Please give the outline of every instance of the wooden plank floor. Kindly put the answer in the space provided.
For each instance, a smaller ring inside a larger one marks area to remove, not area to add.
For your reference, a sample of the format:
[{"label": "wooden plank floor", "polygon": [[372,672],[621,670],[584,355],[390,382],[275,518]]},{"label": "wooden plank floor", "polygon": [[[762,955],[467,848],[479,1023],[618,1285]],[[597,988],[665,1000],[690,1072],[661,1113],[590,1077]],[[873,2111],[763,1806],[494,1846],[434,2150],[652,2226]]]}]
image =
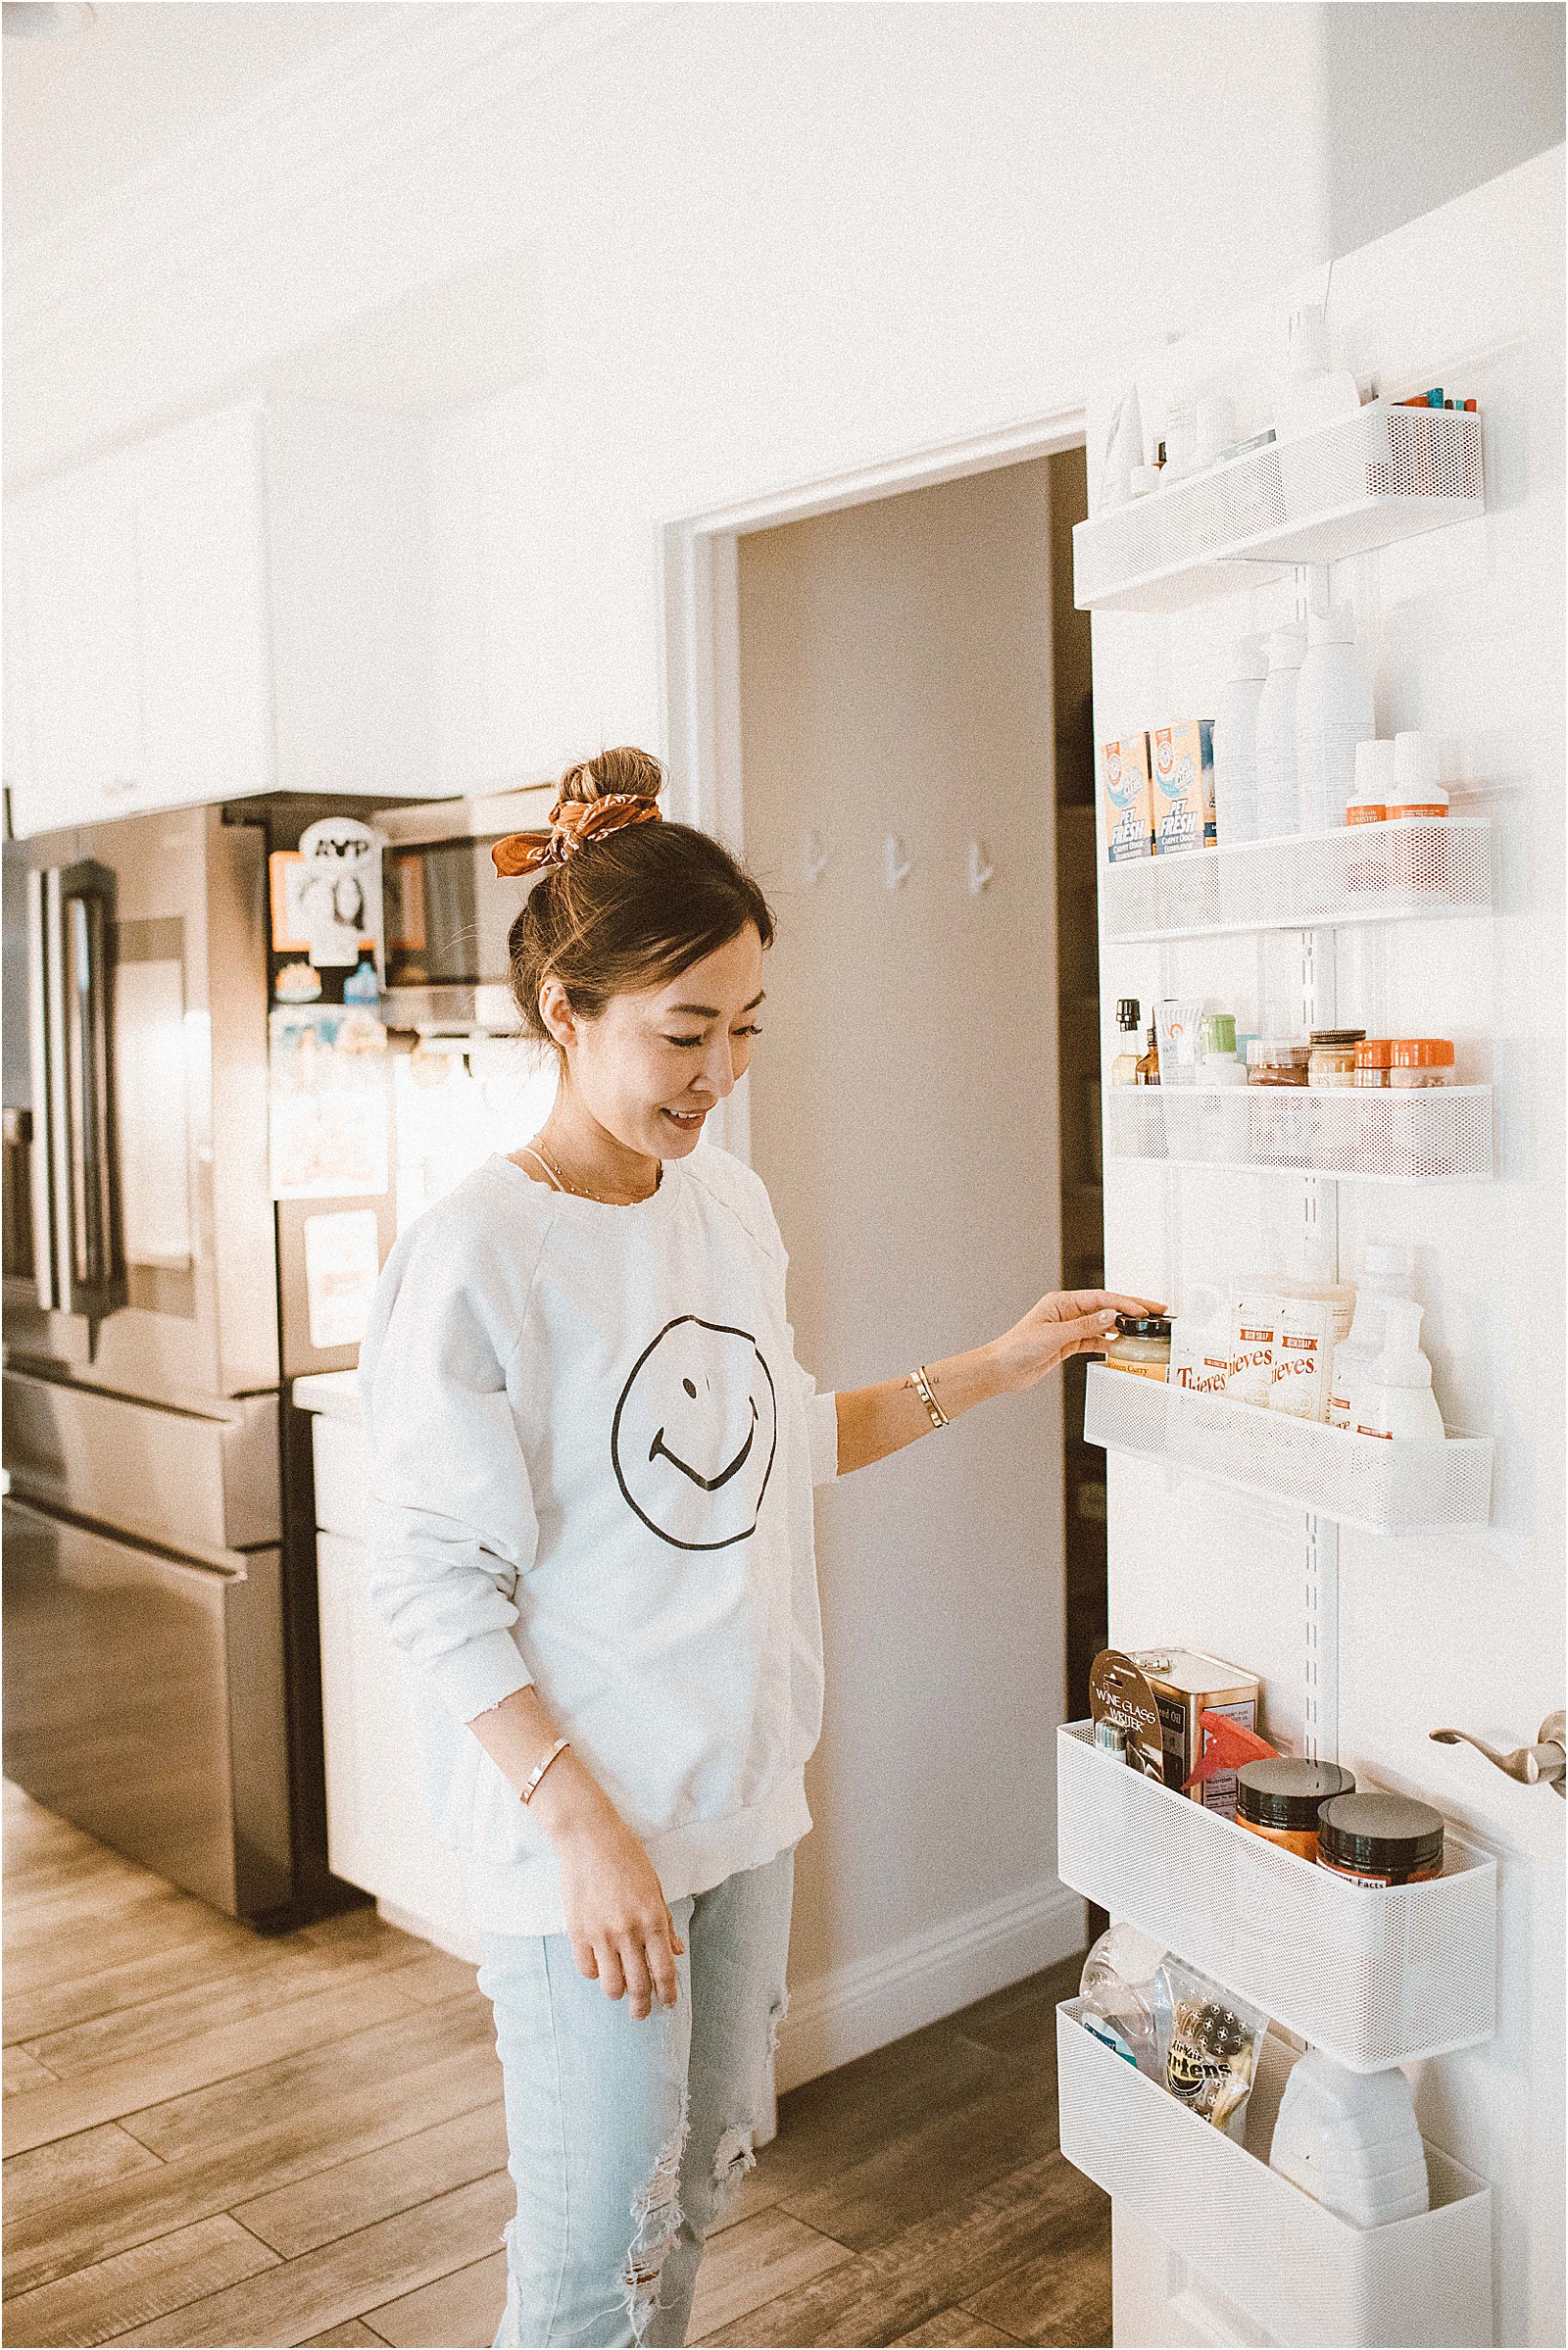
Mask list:
[{"label": "wooden plank floor", "polygon": [[[15,2350],[58,2344],[392,2344],[426,2350],[490,2342],[505,2291],[499,2234],[512,2207],[490,2017],[468,1968],[362,1911],[269,1940],[213,1913],[8,1788],[5,1813],[5,2340]],[[1077,1962],[1020,1984],[784,2096],[779,2128],[705,2260],[691,2338],[721,2344],[1102,2344],[1109,2341],[1108,2205],[1055,2151],[1053,2003],[1076,1985]]]}]

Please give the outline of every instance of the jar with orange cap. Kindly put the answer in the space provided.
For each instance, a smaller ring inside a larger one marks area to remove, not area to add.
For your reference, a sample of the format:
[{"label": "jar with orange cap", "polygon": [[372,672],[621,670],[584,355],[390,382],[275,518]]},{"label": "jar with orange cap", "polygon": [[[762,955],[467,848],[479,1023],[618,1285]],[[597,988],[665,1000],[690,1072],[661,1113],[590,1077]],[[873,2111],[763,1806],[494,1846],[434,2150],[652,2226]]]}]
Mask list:
[{"label": "jar with orange cap", "polygon": [[1388,1042],[1389,1061],[1387,1082],[1391,1088],[1408,1090],[1452,1084],[1455,1055],[1452,1040],[1430,1038],[1401,1038]]}]

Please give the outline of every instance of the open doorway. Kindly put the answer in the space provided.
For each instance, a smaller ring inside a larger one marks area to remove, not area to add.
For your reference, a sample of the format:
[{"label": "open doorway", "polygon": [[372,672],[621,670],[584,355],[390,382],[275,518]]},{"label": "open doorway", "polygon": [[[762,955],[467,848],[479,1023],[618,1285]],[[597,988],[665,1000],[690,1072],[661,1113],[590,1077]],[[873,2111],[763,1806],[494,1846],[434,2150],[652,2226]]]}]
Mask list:
[{"label": "open doorway", "polygon": [[[1080,446],[740,532],[728,543],[735,616],[728,818],[782,917],[769,974],[768,1037],[749,1082],[748,1144],[792,1249],[791,1297],[801,1357],[824,1383],[855,1385],[995,1336],[1045,1290],[1099,1281],[1095,857],[1087,622],[1071,612],[1070,528],[1085,509]],[[819,1558],[829,1667],[827,1717],[809,1787],[817,1832],[802,1850],[792,1980],[827,2021],[788,2070],[833,2063],[1077,1948],[1083,1911],[1054,1884],[1054,1734],[1104,1618],[1102,1476],[1081,1444],[1081,1393],[1058,1383],[1005,1399],[832,1493],[819,1515]],[[881,2007],[836,2032],[831,2015],[874,1970]]]}]

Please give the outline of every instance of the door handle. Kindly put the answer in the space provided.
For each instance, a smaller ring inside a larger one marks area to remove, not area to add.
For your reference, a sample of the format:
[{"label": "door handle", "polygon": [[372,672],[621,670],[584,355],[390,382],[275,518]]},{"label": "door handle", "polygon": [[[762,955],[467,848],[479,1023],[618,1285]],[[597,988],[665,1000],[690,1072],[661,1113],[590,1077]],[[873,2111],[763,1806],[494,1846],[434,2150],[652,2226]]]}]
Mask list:
[{"label": "door handle", "polygon": [[1540,1726],[1537,1742],[1504,1754],[1471,1734],[1447,1728],[1432,1731],[1431,1740],[1449,1745],[1461,1742],[1469,1743],[1508,1777],[1527,1785],[1547,1784],[1553,1786],[1560,1796],[1568,1799],[1568,1718],[1561,1709],[1547,1716]]}]

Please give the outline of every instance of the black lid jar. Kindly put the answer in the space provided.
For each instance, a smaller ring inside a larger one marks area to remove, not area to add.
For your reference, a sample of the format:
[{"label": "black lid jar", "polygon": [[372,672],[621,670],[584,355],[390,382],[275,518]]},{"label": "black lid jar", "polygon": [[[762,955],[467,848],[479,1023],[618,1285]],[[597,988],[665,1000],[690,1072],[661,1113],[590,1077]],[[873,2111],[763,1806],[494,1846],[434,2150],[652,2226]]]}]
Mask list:
[{"label": "black lid jar", "polygon": [[1130,1315],[1118,1312],[1115,1317],[1115,1334],[1119,1337],[1168,1341],[1171,1337],[1172,1325],[1170,1317],[1157,1315],[1144,1316]]},{"label": "black lid jar", "polygon": [[1340,1795],[1324,1803],[1318,1817],[1319,1864],[1369,1884],[1396,1885],[1442,1875],[1445,1825],[1439,1812],[1415,1799],[1382,1791]]},{"label": "black lid jar", "polygon": [[1238,1775],[1237,1815],[1257,1827],[1283,1832],[1311,1833],[1319,1827],[1319,1807],[1332,1798],[1352,1794],[1356,1787],[1353,1775],[1336,1764],[1289,1757],[1262,1758],[1245,1765]]}]

